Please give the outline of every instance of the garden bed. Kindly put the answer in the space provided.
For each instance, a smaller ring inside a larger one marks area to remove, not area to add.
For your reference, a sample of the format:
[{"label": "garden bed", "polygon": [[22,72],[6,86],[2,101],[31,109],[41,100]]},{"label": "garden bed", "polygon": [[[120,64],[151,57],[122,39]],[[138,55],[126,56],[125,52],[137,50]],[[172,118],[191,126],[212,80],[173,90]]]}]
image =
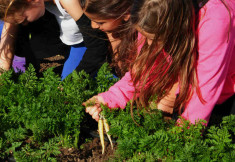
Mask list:
[{"label": "garden bed", "polygon": [[[5,79],[0,80],[0,102],[1,106],[0,117],[0,160],[9,161],[9,157],[13,156],[19,161],[104,161],[117,159],[121,161],[155,161],[158,159],[172,161],[234,161],[235,149],[234,140],[235,116],[229,116],[225,118],[222,123],[212,125],[206,129],[200,122],[196,125],[190,125],[186,120],[182,127],[175,126],[174,121],[170,122],[164,120],[160,111],[154,110],[150,115],[143,111],[138,112],[134,109],[132,118],[130,114],[130,104],[128,104],[125,110],[110,110],[104,107],[103,115],[105,116],[111,126],[110,133],[117,143],[114,144],[114,152],[111,148],[109,142],[105,142],[106,149],[103,155],[99,138],[95,137],[98,123],[85,113],[84,107],[80,104],[96,94],[105,91],[118,80],[113,79],[107,65],[103,66],[94,82],[84,71],[78,74],[74,72],[61,83],[60,77],[48,68],[57,66],[61,69],[62,64],[55,64],[58,60],[63,59],[60,55],[47,59],[41,65],[41,70],[43,73],[43,77],[38,79],[31,66],[23,75],[18,76],[11,72],[6,73],[2,77]],[[139,125],[134,124],[133,118]]]},{"label": "garden bed", "polygon": [[[102,162],[107,160],[114,155],[114,150],[111,149],[110,144],[109,142],[105,141],[105,147],[107,148],[103,155],[102,150],[100,142],[100,139],[91,135],[91,132],[97,132],[97,136],[98,135],[97,126],[96,127],[97,122],[93,121],[91,125],[92,125],[87,132],[87,128],[82,128],[80,129],[85,129],[81,131],[81,137],[82,137],[81,141],[85,142],[85,139],[89,139],[89,141],[83,144],[82,143],[81,149],[68,148],[64,148],[60,149],[61,153],[56,160],[65,162],[70,161],[89,161]],[[58,55],[52,57],[44,59],[40,65],[40,72],[46,71],[47,69],[51,67],[55,67],[54,72],[60,74],[62,70],[64,60],[64,56]],[[89,120],[92,121],[91,117]],[[87,138],[82,138],[85,137]],[[115,143],[114,146],[116,145]],[[116,148],[115,146],[114,149]]]},{"label": "garden bed", "polygon": [[[90,161],[101,162],[106,161],[111,157],[114,155],[114,150],[111,149],[110,144],[109,142],[105,141],[105,147],[107,148],[103,155],[102,152],[102,148],[100,143],[100,139],[97,137],[92,136],[90,132],[97,132],[97,136],[98,135],[97,126],[96,127],[97,121],[93,121],[89,131],[87,133],[87,128],[82,128],[81,135],[81,141],[85,142],[85,139],[89,139],[89,141],[83,144],[82,143],[81,149],[68,148],[64,148],[60,149],[61,153],[56,160],[65,162],[70,161]],[[46,70],[51,67],[56,67],[53,71],[59,74],[60,74],[62,70],[63,65],[62,62],[64,62],[64,56],[58,55],[52,57],[44,59],[40,66],[40,72],[42,72]],[[92,120],[94,119],[89,119]],[[82,138],[85,137],[87,138]],[[116,148],[115,146],[114,149]]]}]

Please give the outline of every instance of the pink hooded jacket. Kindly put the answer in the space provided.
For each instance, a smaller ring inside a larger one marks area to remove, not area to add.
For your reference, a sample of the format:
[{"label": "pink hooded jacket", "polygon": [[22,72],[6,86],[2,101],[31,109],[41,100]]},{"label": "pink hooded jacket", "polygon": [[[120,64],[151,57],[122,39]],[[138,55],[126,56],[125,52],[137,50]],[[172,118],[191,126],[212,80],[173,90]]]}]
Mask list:
[{"label": "pink hooded jacket", "polygon": [[[199,33],[199,47],[198,51],[199,55],[197,67],[199,85],[203,98],[206,102],[205,104],[201,103],[196,93],[194,93],[191,99],[186,106],[185,110],[182,114],[182,117],[193,123],[200,119],[204,119],[208,122],[213,109],[216,104],[221,104],[235,93],[235,20],[235,4],[233,0],[226,0],[230,10],[231,20],[227,10],[220,0],[209,0],[209,2],[199,11],[200,19],[198,31]],[[133,98],[134,90],[133,84],[131,80],[130,72],[127,72],[124,77],[106,92],[99,94],[104,100],[110,108],[115,108],[119,107],[124,109],[127,102]]]}]

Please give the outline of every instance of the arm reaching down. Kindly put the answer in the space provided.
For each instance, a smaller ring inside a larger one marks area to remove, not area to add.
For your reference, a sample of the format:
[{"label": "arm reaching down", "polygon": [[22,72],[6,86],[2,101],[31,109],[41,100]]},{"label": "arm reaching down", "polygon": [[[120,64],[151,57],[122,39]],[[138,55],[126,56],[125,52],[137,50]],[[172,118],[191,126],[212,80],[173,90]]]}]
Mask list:
[{"label": "arm reaching down", "polygon": [[86,107],[86,112],[90,114],[94,120],[95,119],[97,122],[99,119],[99,114],[102,110],[100,106],[100,104],[106,105],[110,108],[115,108],[119,107],[124,109],[126,105],[127,102],[131,99],[132,99],[134,92],[134,88],[131,81],[131,77],[129,72],[127,72],[125,76],[110,88],[108,91],[98,94],[98,96],[95,96],[91,98],[82,104]]},{"label": "arm reaching down", "polygon": [[14,44],[17,31],[18,27],[19,26],[15,25],[5,22],[3,28],[1,36],[0,45],[0,67],[5,70],[9,70],[12,64],[13,59],[14,55]]},{"label": "arm reaching down", "polygon": [[111,108],[115,108],[119,107],[123,109],[124,109],[128,101],[129,101],[133,98],[135,90],[134,85],[133,87],[133,82],[131,81],[131,77],[130,72],[127,72],[124,77],[111,87],[110,88],[109,90],[103,93],[101,93],[97,96],[101,96],[107,104],[107,106]]}]

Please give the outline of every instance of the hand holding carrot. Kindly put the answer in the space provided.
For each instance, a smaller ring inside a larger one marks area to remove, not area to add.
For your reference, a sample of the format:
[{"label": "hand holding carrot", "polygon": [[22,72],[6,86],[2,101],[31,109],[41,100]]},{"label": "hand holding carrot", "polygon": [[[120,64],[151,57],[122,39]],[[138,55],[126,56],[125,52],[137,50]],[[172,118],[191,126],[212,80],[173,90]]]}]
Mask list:
[{"label": "hand holding carrot", "polygon": [[99,114],[102,110],[100,106],[102,104],[106,105],[104,104],[106,104],[101,96],[94,96],[88,100],[87,101],[83,103],[83,107],[84,105],[86,108],[86,113],[89,113],[92,117],[94,119],[98,122],[99,118]]},{"label": "hand holding carrot", "polygon": [[[105,150],[104,139],[104,127],[107,134],[109,130],[109,126],[107,121],[104,117],[104,116],[99,113],[102,111],[100,104],[106,105],[104,104],[106,104],[101,96],[94,96],[82,104],[86,107],[86,112],[90,114],[94,120],[95,119],[98,123],[98,129],[101,143],[102,147],[102,153],[103,155]],[[108,133],[107,135],[111,145],[112,150],[113,149],[113,145],[112,142],[111,137]]]}]

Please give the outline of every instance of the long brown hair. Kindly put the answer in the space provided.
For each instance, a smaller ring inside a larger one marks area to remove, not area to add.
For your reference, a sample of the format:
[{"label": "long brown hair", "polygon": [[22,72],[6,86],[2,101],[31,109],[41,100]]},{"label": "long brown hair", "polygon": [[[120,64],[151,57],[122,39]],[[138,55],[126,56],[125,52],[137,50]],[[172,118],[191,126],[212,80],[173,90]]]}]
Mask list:
[{"label": "long brown hair", "polygon": [[[130,42],[134,41],[137,37],[135,30],[132,28],[130,28],[130,21],[123,21],[121,25],[114,30],[116,31],[111,31],[111,33],[115,33],[116,37],[115,39],[120,39],[121,41],[115,50],[111,57],[111,65],[115,68],[118,75],[119,76],[123,76],[129,69],[130,62],[131,58],[134,58],[134,54],[137,52],[133,52],[134,47],[130,48],[129,42]],[[90,14],[93,14],[97,16],[97,18],[105,20],[110,19],[118,19],[125,16],[125,15],[130,14],[130,11],[134,0],[80,0],[81,7],[82,7],[84,11]]]},{"label": "long brown hair", "polygon": [[196,47],[196,39],[195,14],[192,2],[191,0],[136,0],[137,5],[134,6],[132,14],[132,22],[144,31],[148,33],[155,34],[154,40],[150,46],[145,43],[140,53],[132,65],[131,74],[136,91],[134,99],[138,107],[143,107],[147,108],[149,105],[149,101],[151,97],[157,95],[157,102],[159,102],[170,90],[175,83],[179,81],[179,94],[176,101],[175,106],[179,111],[187,102],[191,98],[193,90],[196,88],[197,92],[199,93],[196,70],[196,62],[197,58]]}]

